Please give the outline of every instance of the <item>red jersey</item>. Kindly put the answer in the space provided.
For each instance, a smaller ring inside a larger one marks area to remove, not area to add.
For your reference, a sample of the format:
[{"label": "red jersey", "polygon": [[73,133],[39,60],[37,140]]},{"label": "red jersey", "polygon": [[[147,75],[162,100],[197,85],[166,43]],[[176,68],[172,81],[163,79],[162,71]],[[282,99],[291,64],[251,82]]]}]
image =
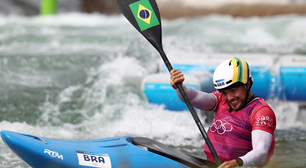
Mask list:
[{"label": "red jersey", "polygon": [[[276,119],[275,115],[273,111],[265,101],[261,98],[256,98],[251,101],[243,108],[237,111],[232,110],[231,112],[228,111],[230,107],[223,98],[222,94],[218,91],[211,93],[217,98],[217,102],[215,107],[213,111],[216,111],[215,118],[211,124],[207,133],[221,161],[228,161],[244,155],[252,150],[251,132],[254,130],[261,130],[270,133],[273,137],[271,146],[267,157],[265,163],[266,164],[268,163],[273,153],[275,144],[275,140],[274,131],[276,127]],[[215,161],[206,143],[203,149],[207,156],[207,160],[214,162]]]}]

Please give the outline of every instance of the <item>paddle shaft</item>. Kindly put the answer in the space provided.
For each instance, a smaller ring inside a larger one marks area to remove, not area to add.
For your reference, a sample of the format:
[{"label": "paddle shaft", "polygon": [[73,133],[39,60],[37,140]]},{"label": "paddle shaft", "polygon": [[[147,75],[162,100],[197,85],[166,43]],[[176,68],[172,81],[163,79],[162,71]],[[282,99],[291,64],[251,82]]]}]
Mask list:
[{"label": "paddle shaft", "polygon": [[[196,123],[202,135],[216,162],[217,166],[221,165],[221,161],[216,152],[201,122],[189,99],[182,86],[182,83],[176,83],[176,85],[178,88],[185,102],[188,107],[189,111],[190,111],[192,116]],[[161,48],[157,48],[169,72],[171,72],[171,71],[173,68],[166,55],[162,49]]]}]

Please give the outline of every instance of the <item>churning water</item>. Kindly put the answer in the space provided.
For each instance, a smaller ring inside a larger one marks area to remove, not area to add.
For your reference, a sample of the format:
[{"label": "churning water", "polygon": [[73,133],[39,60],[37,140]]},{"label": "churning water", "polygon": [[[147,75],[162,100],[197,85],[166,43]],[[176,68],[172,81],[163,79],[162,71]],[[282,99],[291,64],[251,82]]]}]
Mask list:
[{"label": "churning water", "polygon": [[[141,81],[147,75],[155,72],[160,58],[158,53],[132,26],[122,15],[115,15],[111,16],[96,14],[69,13],[43,17],[39,16],[35,17],[0,16],[0,130],[8,130],[50,138],[67,139],[92,139],[126,135],[135,136],[143,136],[155,139],[183,151],[203,155],[202,149],[204,141],[189,112],[176,112],[165,110],[163,106],[149,104],[141,90]],[[306,16],[296,15],[288,15],[260,18],[234,18],[229,16],[211,15],[186,19],[169,20],[162,20],[164,49],[166,53],[174,51],[209,53],[261,53],[278,55],[297,54],[306,56]],[[306,111],[295,102],[279,102],[275,100],[270,102],[277,116],[276,144],[275,153],[271,161],[270,167],[306,167]],[[24,168],[29,167],[12,152],[4,143],[0,140],[0,168]]]}]

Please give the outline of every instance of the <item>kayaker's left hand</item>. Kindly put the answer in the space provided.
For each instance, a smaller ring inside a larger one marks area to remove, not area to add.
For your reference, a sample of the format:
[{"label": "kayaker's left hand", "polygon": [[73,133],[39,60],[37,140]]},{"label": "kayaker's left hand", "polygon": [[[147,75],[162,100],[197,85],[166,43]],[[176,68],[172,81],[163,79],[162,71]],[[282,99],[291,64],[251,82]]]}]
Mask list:
[{"label": "kayaker's left hand", "polygon": [[232,160],[223,162],[218,168],[228,168],[239,167],[239,166],[236,161],[235,159]]},{"label": "kayaker's left hand", "polygon": [[178,82],[182,83],[185,79],[183,74],[180,70],[176,69],[174,69],[170,71],[170,85],[175,89],[177,89],[176,83],[180,83]]}]

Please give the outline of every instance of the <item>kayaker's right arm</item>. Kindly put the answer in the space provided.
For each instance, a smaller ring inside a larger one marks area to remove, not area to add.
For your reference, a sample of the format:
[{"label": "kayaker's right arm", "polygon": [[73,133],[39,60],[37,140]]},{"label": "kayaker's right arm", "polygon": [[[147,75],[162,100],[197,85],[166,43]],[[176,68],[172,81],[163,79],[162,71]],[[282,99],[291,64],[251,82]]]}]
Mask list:
[{"label": "kayaker's right arm", "polygon": [[213,109],[215,106],[216,102],[216,98],[212,94],[196,90],[183,84],[184,79],[185,80],[184,76],[181,71],[177,69],[173,69],[170,73],[170,83],[173,88],[174,88],[179,99],[183,102],[184,102],[184,100],[176,86],[175,83],[182,83],[183,88],[189,99],[191,103],[194,107],[205,111],[209,111]]}]

